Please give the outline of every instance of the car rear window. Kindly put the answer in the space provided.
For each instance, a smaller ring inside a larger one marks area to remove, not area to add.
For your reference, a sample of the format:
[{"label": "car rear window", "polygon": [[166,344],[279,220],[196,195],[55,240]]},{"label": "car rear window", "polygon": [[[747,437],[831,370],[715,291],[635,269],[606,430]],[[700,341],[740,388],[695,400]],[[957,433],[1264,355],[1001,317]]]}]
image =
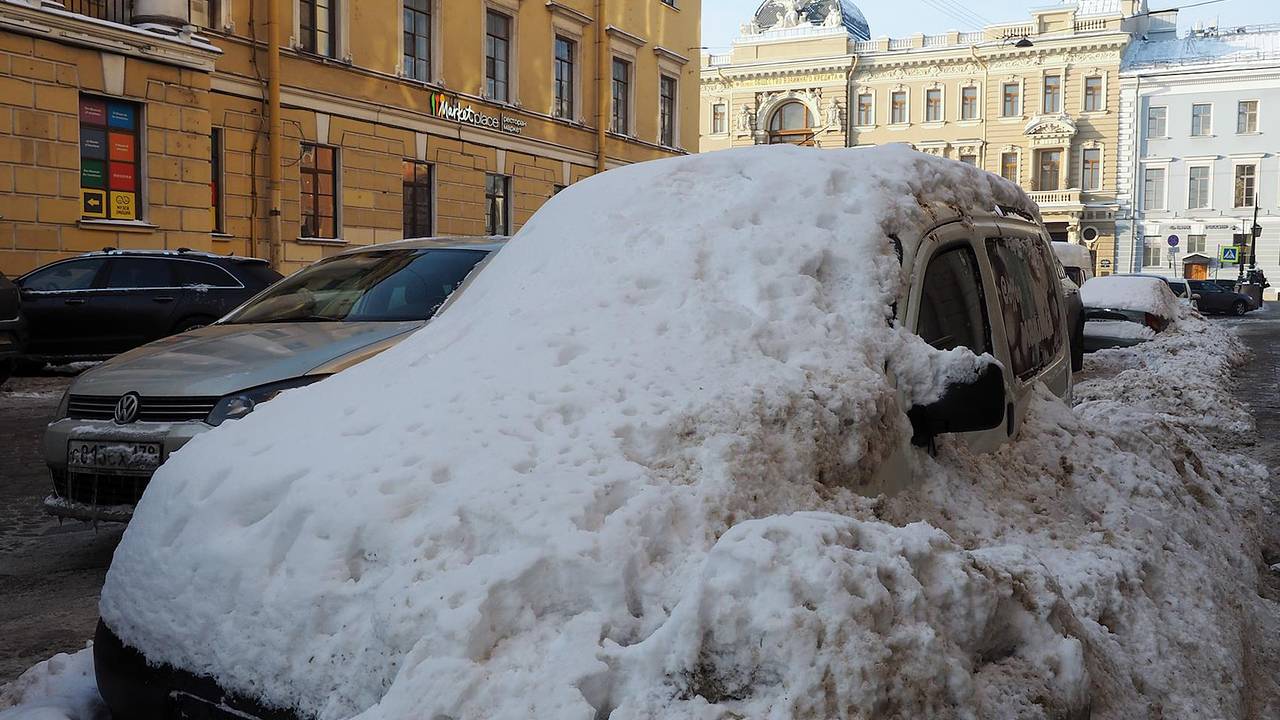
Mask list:
[{"label": "car rear window", "polygon": [[1028,237],[1008,237],[987,239],[988,253],[995,276],[1014,373],[1022,379],[1028,379],[1052,362],[1060,350],[1063,338],[1059,330],[1061,313],[1056,273],[1052,272],[1051,251],[1042,239]]},{"label": "car rear window", "polygon": [[272,284],[281,279],[284,275],[272,269],[268,264],[262,262],[241,262],[236,264],[234,272],[246,286],[262,288]]},{"label": "car rear window", "polygon": [[212,263],[193,261],[179,261],[177,265],[182,286],[203,286],[219,288],[239,288],[241,284],[226,271]]}]

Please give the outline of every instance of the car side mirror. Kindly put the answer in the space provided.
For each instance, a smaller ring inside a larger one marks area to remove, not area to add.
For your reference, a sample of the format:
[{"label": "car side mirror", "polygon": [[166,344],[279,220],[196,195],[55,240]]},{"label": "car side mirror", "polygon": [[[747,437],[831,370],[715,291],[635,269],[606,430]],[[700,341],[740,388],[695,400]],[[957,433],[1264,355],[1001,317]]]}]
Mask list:
[{"label": "car side mirror", "polygon": [[1003,371],[999,365],[993,362],[985,366],[974,380],[963,383],[956,383],[947,387],[941,398],[931,404],[914,406],[907,413],[913,429],[912,444],[922,447],[929,446],[936,435],[947,433],[980,431],[997,427],[1005,421],[1006,401]]}]

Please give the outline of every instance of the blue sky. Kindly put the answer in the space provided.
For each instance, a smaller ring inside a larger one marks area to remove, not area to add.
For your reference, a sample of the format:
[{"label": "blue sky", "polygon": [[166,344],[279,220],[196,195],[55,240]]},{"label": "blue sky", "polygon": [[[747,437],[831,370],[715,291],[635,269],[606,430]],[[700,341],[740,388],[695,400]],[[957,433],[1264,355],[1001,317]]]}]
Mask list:
[{"label": "blue sky", "polygon": [[[974,30],[981,23],[974,15],[992,22],[1016,21],[1029,17],[1029,8],[1056,4],[1055,0],[881,0],[855,0],[866,16],[874,37],[886,36],[903,37],[919,32],[930,34],[944,32],[951,29]],[[1280,23],[1280,4],[1275,0],[1225,0],[1221,2],[1183,10],[1179,15],[1181,28],[1189,28],[1199,19],[1210,23],[1217,17],[1223,27],[1250,24]],[[741,25],[759,6],[760,0],[702,0],[702,44],[712,47],[714,51],[725,51]],[[1149,5],[1152,10],[1192,4],[1202,0],[1150,0]],[[942,12],[935,7],[942,6],[953,9],[955,16]],[[956,15],[971,20],[969,24],[963,23]]]}]

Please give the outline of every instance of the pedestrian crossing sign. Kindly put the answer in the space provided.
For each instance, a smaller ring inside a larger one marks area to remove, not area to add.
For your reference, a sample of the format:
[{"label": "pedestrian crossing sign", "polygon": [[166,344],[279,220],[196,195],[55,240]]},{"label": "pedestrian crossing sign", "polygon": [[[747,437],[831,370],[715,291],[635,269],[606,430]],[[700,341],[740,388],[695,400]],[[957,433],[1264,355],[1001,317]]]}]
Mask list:
[{"label": "pedestrian crossing sign", "polygon": [[1220,261],[1223,263],[1238,264],[1239,260],[1239,254],[1240,248],[1235,246],[1225,246],[1220,248]]}]

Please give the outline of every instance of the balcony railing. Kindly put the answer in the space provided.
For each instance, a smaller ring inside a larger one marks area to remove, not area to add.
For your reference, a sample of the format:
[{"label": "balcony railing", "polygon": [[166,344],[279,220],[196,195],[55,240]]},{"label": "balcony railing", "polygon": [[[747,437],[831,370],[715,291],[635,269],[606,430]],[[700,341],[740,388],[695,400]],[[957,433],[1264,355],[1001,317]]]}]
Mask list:
[{"label": "balcony railing", "polygon": [[1048,205],[1067,205],[1080,204],[1081,200],[1081,191],[1078,189],[1068,189],[1070,190],[1046,191],[1034,191],[1029,193],[1031,199],[1039,205],[1043,206]]},{"label": "balcony railing", "polygon": [[68,11],[97,19],[123,24],[130,24],[132,20],[132,0],[63,0],[63,5]]}]

